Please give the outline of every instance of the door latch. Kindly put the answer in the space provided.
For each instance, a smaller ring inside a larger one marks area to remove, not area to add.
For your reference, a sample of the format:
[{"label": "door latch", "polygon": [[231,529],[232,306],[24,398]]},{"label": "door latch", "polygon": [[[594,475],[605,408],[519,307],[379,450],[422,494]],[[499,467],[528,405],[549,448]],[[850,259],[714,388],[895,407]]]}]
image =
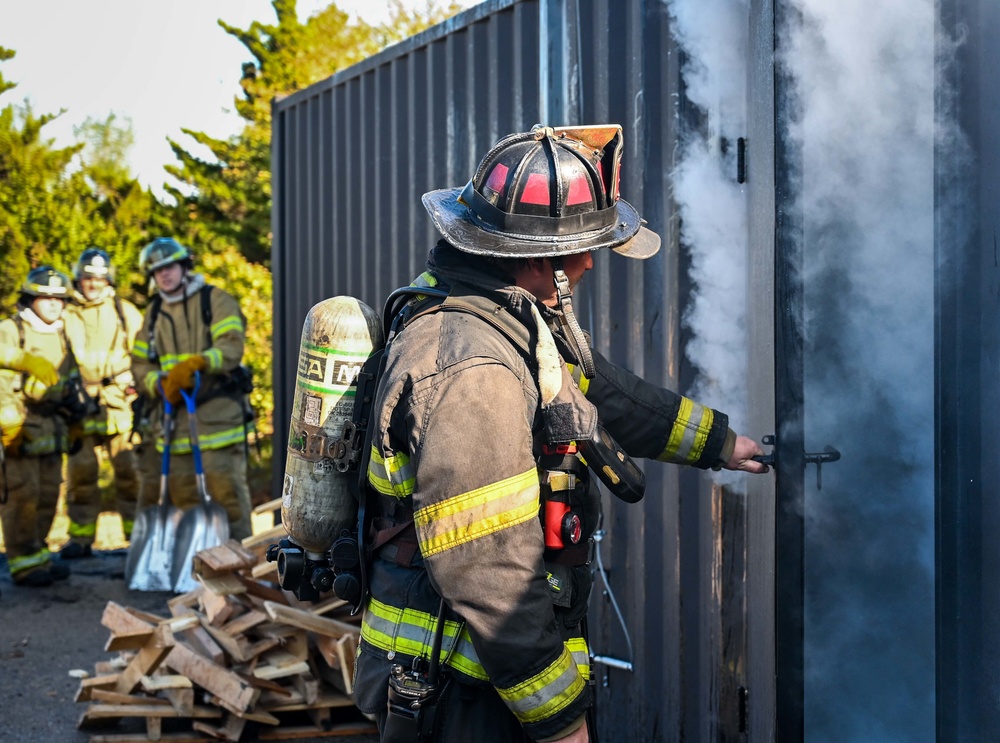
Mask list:
[{"label": "door latch", "polygon": [[[827,445],[822,452],[804,453],[804,463],[809,464],[815,464],[817,468],[817,490],[822,490],[822,464],[840,461],[841,453],[834,447]],[[753,460],[772,467],[777,467],[776,435],[770,434],[762,437],[762,445],[775,447],[769,453],[752,457]]]}]

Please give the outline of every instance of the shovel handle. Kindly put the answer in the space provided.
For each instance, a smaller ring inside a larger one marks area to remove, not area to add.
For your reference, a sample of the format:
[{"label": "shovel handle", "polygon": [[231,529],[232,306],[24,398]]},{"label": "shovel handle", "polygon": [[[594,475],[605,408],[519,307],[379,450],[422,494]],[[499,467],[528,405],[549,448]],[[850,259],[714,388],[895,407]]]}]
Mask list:
[{"label": "shovel handle", "polygon": [[202,458],[198,435],[196,419],[196,398],[200,384],[200,373],[195,371],[193,375],[193,389],[189,392],[181,388],[180,391],[185,403],[189,421],[191,441],[191,448],[197,484],[202,498],[206,503],[210,501],[204,482],[204,474]]}]

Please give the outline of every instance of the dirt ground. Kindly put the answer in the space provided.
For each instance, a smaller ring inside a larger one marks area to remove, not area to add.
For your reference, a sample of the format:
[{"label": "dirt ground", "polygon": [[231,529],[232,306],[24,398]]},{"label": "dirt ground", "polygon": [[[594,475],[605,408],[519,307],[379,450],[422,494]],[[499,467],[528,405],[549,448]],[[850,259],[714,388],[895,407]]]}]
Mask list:
[{"label": "dirt ground", "polygon": [[[103,650],[110,633],[99,622],[108,601],[162,615],[168,615],[166,604],[172,593],[129,592],[123,581],[125,549],[95,552],[94,557],[68,562],[73,572],[69,579],[46,588],[27,588],[16,586],[11,581],[4,556],[0,555],[0,725],[0,743],[87,743],[94,731],[82,732],[76,727],[85,706],[74,702],[80,681],[69,674],[78,668],[93,675],[95,662],[109,660],[112,655]],[[341,741],[348,743],[377,743],[377,736],[356,736],[295,738],[300,742]],[[145,729],[141,720],[125,720],[99,734],[140,733]],[[242,740],[255,740],[259,729],[248,726]],[[268,729],[262,734],[273,735],[276,730]]]}]

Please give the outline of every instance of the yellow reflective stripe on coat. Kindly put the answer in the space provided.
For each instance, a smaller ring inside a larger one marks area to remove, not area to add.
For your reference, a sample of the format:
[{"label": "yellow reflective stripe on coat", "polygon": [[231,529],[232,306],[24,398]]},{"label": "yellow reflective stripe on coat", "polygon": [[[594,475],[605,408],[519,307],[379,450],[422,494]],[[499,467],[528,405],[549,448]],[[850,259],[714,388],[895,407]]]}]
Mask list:
[{"label": "yellow reflective stripe on coat", "polygon": [[701,457],[713,424],[714,412],[709,408],[704,407],[687,398],[682,398],[679,410],[664,451],[657,457],[657,461],[670,462],[695,462]]},{"label": "yellow reflective stripe on coat", "polygon": [[582,370],[579,366],[571,364],[567,364],[567,368],[571,375],[574,382],[579,390],[585,395],[586,395],[589,389],[590,380],[584,376]]},{"label": "yellow reflective stripe on coat", "polygon": [[[433,648],[433,639],[437,624],[437,617],[429,613],[407,608],[401,609],[383,603],[370,596],[363,616],[361,636],[369,644],[388,653],[396,653],[429,659]],[[479,660],[469,634],[462,623],[446,620],[441,650],[441,661],[447,660],[447,665],[469,677],[485,681],[489,679]]]},{"label": "yellow reflective stripe on coat", "polygon": [[234,331],[243,332],[243,322],[239,316],[233,315],[222,319],[218,322],[211,325],[210,334],[213,340],[228,332]]},{"label": "yellow reflective stripe on coat", "polygon": [[179,364],[182,361],[195,357],[204,355],[208,352],[203,353],[166,354],[160,355],[160,365],[163,371],[168,371]]},{"label": "yellow reflective stripe on coat", "polygon": [[11,575],[35,567],[47,564],[50,560],[50,553],[48,549],[45,548],[33,554],[20,557],[10,558],[8,564]]},{"label": "yellow reflective stripe on coat", "polygon": [[404,453],[398,453],[385,458],[373,444],[371,451],[368,473],[368,481],[376,491],[382,494],[402,499],[413,494],[415,480],[413,468],[408,455]]},{"label": "yellow reflective stripe on coat", "polygon": [[533,468],[521,474],[447,499],[441,502],[415,510],[414,517],[421,553],[425,558],[479,538],[537,518],[539,506],[539,487],[537,470]]},{"label": "yellow reflective stripe on coat", "polygon": [[149,359],[149,347],[148,342],[137,338],[132,349],[132,355],[138,358],[145,360]]},{"label": "yellow reflective stripe on coat", "polygon": [[221,370],[223,362],[223,354],[221,349],[213,347],[209,349],[202,354],[206,360],[208,370],[213,371],[217,371]]},{"label": "yellow reflective stripe on coat", "polygon": [[564,646],[563,651],[557,659],[540,673],[510,688],[497,690],[507,705],[522,724],[529,724],[552,717],[573,702],[585,689],[586,681],[579,671],[573,654],[568,646]]},{"label": "yellow reflective stripe on coat", "polygon": [[585,680],[589,680],[590,676],[590,657],[589,648],[586,641],[583,637],[574,637],[566,641],[566,645],[570,651],[576,664],[578,670]]},{"label": "yellow reflective stripe on coat", "polygon": [[[199,435],[199,445],[202,450],[214,450],[241,443],[245,440],[246,432],[253,430],[249,425],[245,432],[243,424],[232,428],[210,434]],[[191,452],[191,441],[189,437],[182,437],[172,440],[170,450],[172,454],[187,454]],[[158,439],[156,449],[162,453],[163,449],[162,439]]]},{"label": "yellow reflective stripe on coat", "polygon": [[70,522],[67,532],[70,537],[91,538],[96,536],[96,521],[89,524],[80,524],[70,521]]}]

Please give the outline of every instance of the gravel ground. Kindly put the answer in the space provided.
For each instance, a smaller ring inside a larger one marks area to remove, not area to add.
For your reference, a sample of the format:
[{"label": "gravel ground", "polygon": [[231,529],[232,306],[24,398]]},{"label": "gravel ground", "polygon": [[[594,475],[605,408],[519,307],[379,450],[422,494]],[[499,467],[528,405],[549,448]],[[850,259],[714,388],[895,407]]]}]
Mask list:
[{"label": "gravel ground", "polygon": [[[4,557],[0,555],[0,731],[0,743],[88,743],[91,733],[76,729],[85,705],[73,703],[80,681],[68,675],[71,670],[80,669],[93,674],[95,662],[109,659],[113,655],[103,651],[110,632],[99,623],[106,604],[110,601],[163,616],[168,614],[166,603],[172,593],[129,592],[123,582],[124,550],[97,553],[92,557],[68,563],[73,572],[69,579],[46,588],[22,588],[12,584]],[[377,735],[296,738],[299,742],[342,741],[349,743],[377,743]],[[140,720],[125,720],[101,734],[137,733],[145,729]],[[256,739],[255,731],[249,724],[242,740]]]}]

